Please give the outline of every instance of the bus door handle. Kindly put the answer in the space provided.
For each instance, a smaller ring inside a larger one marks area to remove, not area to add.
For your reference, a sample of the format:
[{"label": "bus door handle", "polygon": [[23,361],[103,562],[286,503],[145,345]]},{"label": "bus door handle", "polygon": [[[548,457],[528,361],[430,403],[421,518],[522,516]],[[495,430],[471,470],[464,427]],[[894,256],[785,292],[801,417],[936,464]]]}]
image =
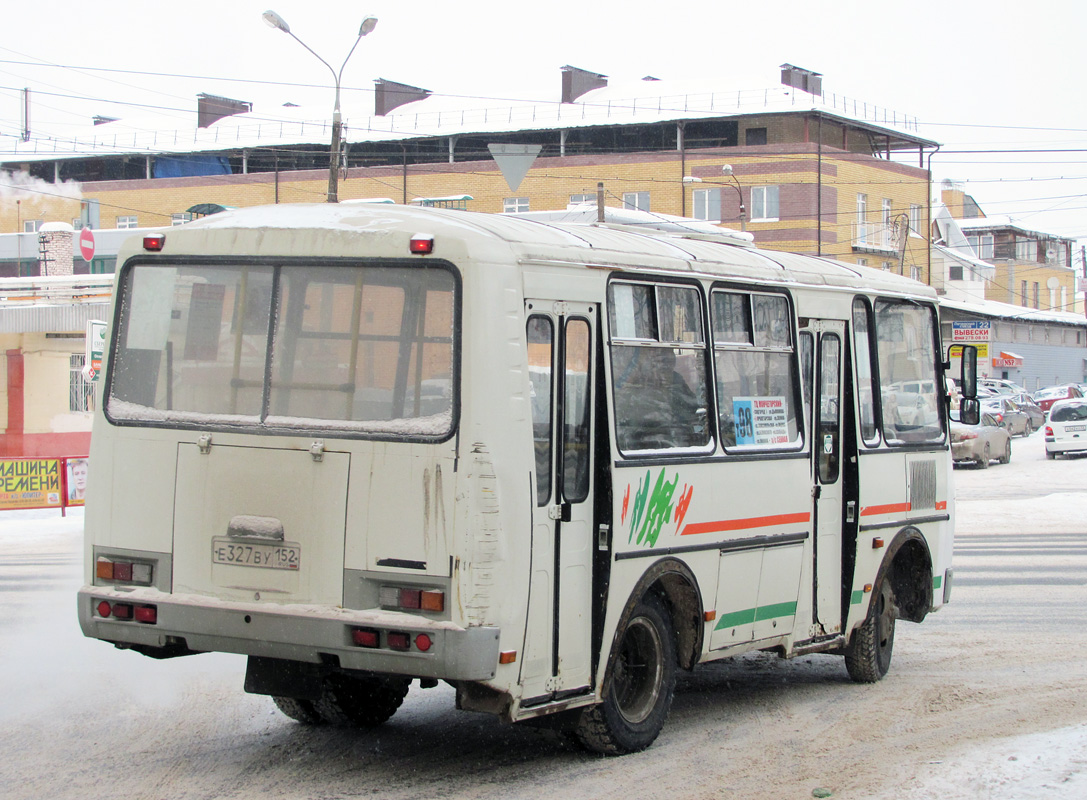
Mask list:
[{"label": "bus door handle", "polygon": [[548,515],[550,519],[563,522],[568,522],[572,520],[571,503],[563,503],[559,505],[550,507],[548,511]]},{"label": "bus door handle", "polygon": [[855,521],[856,501],[850,501],[846,502],[846,523],[852,523]]}]

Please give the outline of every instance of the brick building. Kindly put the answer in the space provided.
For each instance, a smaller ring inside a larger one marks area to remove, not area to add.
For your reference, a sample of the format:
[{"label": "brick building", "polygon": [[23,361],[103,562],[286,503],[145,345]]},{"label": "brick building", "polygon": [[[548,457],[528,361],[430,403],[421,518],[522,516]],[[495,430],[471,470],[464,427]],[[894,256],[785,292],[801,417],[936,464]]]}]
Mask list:
[{"label": "brick building", "polygon": [[[444,97],[388,81],[376,81],[374,110],[344,108],[344,168],[339,185],[340,200],[385,197],[401,204],[427,198],[468,195],[464,208],[490,212],[558,209],[595,197],[597,182],[604,182],[608,205],[697,218],[749,231],[759,246],[832,257],[928,279],[929,251],[905,233],[928,230],[929,177],[924,157],[937,144],[918,136],[916,119],[824,90],[821,75],[785,64],[778,81],[753,89],[727,84],[705,88],[649,79],[623,86],[610,86],[605,75],[563,67],[561,101],[497,103]],[[20,170],[44,182],[79,181],[84,202],[59,200],[40,217],[70,221],[87,217],[87,201],[94,203],[99,228],[149,227],[182,223],[204,204],[228,206],[325,201],[330,131],[327,110],[276,108],[274,121],[244,105],[202,95],[191,127],[178,131],[175,117],[158,123],[109,121],[76,134],[69,149],[37,141],[12,143],[0,156],[4,170]],[[489,150],[492,145],[520,145],[539,152],[513,190]],[[0,231],[20,229],[8,203],[0,211]],[[207,112],[212,100],[221,116]]]}]

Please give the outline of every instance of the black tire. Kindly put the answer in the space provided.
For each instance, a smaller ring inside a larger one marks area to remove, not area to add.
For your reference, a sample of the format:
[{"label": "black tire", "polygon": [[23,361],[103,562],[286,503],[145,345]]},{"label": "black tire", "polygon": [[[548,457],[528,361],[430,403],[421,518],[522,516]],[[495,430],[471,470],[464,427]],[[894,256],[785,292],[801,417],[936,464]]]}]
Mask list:
[{"label": "black tire", "polygon": [[888,672],[893,651],[896,611],[893,590],[886,578],[882,583],[877,594],[873,597],[867,618],[863,624],[854,631],[853,636],[845,651],[845,663],[850,678],[855,682],[872,683],[880,680]]},{"label": "black tire", "polygon": [[314,703],[308,700],[299,699],[277,696],[273,696],[272,699],[279,710],[288,717],[300,723],[307,725],[316,725],[323,724],[324,720],[314,707]]},{"label": "black tire", "polygon": [[1049,460],[1054,460],[1056,457],[1056,453],[1048,450],[1046,450],[1046,458]]},{"label": "black tire", "polygon": [[1004,453],[1002,457],[998,459],[999,463],[1004,464],[1010,463],[1012,448],[1010,436],[1006,444]]},{"label": "black tire", "polygon": [[987,469],[990,465],[991,454],[990,450],[990,446],[987,442],[984,446],[982,454],[977,463],[979,469]]},{"label": "black tire", "polygon": [[675,641],[670,614],[662,601],[654,595],[645,595],[634,609],[613,654],[602,702],[583,711],[575,735],[585,748],[605,755],[620,755],[643,750],[655,740],[663,726],[673,698],[677,666]]},{"label": "black tire", "polygon": [[326,678],[322,695],[312,706],[325,722],[338,725],[350,725],[360,727],[375,727],[387,721],[401,705],[409,690],[410,678],[359,677],[335,673]]}]

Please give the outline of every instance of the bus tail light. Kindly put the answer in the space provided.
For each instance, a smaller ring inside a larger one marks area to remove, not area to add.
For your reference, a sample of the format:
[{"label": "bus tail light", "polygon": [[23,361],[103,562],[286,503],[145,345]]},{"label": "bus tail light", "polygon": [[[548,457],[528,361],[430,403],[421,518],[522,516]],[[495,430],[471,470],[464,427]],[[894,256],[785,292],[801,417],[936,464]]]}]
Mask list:
[{"label": "bus tail light", "polygon": [[352,640],[355,645],[368,648],[375,648],[379,647],[380,641],[378,631],[370,629],[352,629]]},{"label": "bus tail light", "polygon": [[434,239],[433,235],[421,233],[417,233],[410,239],[409,248],[410,252],[414,254],[432,254],[434,247]]},{"label": "bus tail light", "polygon": [[1044,435],[1048,437],[1054,437],[1054,432],[1052,427],[1047,425],[1044,430]]},{"label": "bus tail light", "polygon": [[143,246],[146,251],[158,252],[163,249],[165,242],[165,234],[159,233],[155,234],[148,234],[143,237]]},{"label": "bus tail light", "polygon": [[101,600],[95,607],[98,616],[104,618],[110,618],[121,621],[134,621],[145,624],[157,624],[157,605],[136,605],[118,602],[112,603],[106,600]]},{"label": "bus tail light", "polygon": [[410,634],[403,632],[389,632],[386,637],[388,646],[391,650],[404,651],[410,650],[411,644],[411,639]]},{"label": "bus tail light", "polygon": [[96,561],[95,570],[96,578],[104,582],[127,583],[150,586],[153,578],[153,568],[151,564],[140,562],[99,557]]},{"label": "bus tail light", "polygon": [[412,587],[382,586],[379,593],[379,600],[381,607],[390,609],[413,610],[419,610],[433,612],[444,612],[444,592],[440,590],[424,589]]},{"label": "bus tail light", "polygon": [[157,607],[152,605],[144,605],[135,607],[134,616],[136,621],[146,624],[155,624],[157,621]]}]

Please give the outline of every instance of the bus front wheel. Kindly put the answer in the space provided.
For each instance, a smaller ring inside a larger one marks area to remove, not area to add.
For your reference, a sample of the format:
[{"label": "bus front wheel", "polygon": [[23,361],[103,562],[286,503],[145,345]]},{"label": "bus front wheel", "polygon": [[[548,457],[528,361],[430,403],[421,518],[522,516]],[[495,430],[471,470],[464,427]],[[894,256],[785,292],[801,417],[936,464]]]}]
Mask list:
[{"label": "bus front wheel", "polygon": [[638,602],[618,642],[602,702],[584,711],[580,719],[576,733],[583,746],[592,751],[609,755],[619,755],[643,750],[653,742],[662,728],[672,702],[677,668],[675,640],[669,612],[660,598],[649,593]]},{"label": "bus front wheel", "polygon": [[871,604],[866,620],[854,633],[851,641],[845,651],[845,663],[850,678],[856,682],[871,683],[880,680],[888,671],[892,656],[895,628],[896,608],[893,590],[889,581],[885,578]]}]

